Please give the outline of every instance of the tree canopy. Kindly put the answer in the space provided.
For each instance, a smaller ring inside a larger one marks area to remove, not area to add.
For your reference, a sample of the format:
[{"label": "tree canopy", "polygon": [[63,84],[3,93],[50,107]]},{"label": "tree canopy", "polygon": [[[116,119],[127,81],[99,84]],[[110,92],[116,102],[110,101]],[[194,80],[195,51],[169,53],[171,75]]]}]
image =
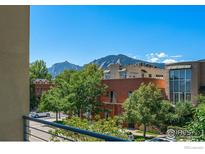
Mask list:
[{"label": "tree canopy", "polygon": [[125,109],[124,115],[128,122],[138,123],[143,124],[144,128],[144,138],[146,135],[146,127],[156,122],[157,117],[163,101],[163,97],[160,89],[159,89],[154,85],[151,83],[147,84],[149,85],[142,84],[139,88],[140,89],[135,90],[132,94],[126,101],[124,104],[124,111]]},{"label": "tree canopy", "polygon": [[63,99],[62,99],[59,91],[61,90],[57,88],[54,88],[48,91],[48,92],[43,94],[41,97],[41,102],[39,106],[39,110],[42,111],[51,111],[56,113],[56,121],[58,121],[58,116],[57,114],[61,111],[62,111],[64,103]]},{"label": "tree canopy", "polygon": [[[55,97],[63,104],[63,108],[61,110],[68,114],[73,115],[77,115],[80,117],[84,116],[87,112],[91,115],[95,114],[99,112],[101,103],[100,102],[100,98],[99,98],[104,92],[106,88],[106,87],[102,82],[103,72],[97,66],[93,64],[90,64],[85,66],[82,70],[78,71],[65,71],[56,77],[55,82],[55,87],[52,89],[59,89],[54,91],[59,94],[57,95],[52,94],[54,93],[48,93],[44,95],[42,99],[41,104],[43,104],[46,102],[43,100],[49,100],[50,96]],[[46,108],[45,110],[50,110],[50,108]]]},{"label": "tree canopy", "polygon": [[34,94],[34,88],[33,81],[36,79],[46,79],[50,81],[51,79],[51,75],[50,75],[46,66],[46,63],[42,60],[38,60],[36,61],[31,64],[30,65],[29,69],[30,85],[30,110],[34,110],[37,109],[39,102],[39,98],[37,98]]},{"label": "tree canopy", "polygon": [[42,60],[38,60],[30,64],[29,72],[30,78],[30,79],[34,79],[34,80],[39,78],[40,79],[46,79],[51,80],[51,76],[52,77],[50,73],[49,74],[48,70],[46,66],[46,63]]},{"label": "tree canopy", "polygon": [[198,106],[196,106],[194,113],[193,119],[189,124],[188,126],[187,124],[187,129],[191,131],[192,133],[192,138],[191,136],[192,141],[205,141],[205,135],[204,137],[205,129],[205,96],[201,95],[199,95],[198,100]]}]

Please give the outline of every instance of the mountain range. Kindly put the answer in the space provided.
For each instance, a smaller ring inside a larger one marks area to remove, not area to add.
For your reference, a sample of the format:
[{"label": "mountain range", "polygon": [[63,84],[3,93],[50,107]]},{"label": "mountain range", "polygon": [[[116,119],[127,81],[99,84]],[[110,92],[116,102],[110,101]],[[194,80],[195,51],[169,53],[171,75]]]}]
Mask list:
[{"label": "mountain range", "polygon": [[[120,55],[110,55],[97,59],[94,60],[89,63],[90,64],[95,64],[101,68],[103,69],[107,69],[110,64],[119,64],[123,66],[133,64],[143,63],[142,62],[146,64],[150,64],[160,68],[164,68],[164,63],[153,63],[145,61],[132,58],[122,54],[118,54]],[[86,65],[82,66],[76,65],[71,63],[67,61],[59,63],[57,63],[53,65],[49,68],[48,69],[49,73],[54,77],[61,73],[62,72],[67,69],[68,70],[79,70],[81,69]]]}]

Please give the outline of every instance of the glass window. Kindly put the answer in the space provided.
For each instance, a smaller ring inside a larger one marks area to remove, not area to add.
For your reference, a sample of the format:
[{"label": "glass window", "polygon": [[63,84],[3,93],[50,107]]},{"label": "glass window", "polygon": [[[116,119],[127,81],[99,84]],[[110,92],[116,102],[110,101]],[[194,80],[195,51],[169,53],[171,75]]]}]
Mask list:
[{"label": "glass window", "polygon": [[129,91],[128,93],[128,97],[132,95],[132,91]]},{"label": "glass window", "polygon": [[179,70],[175,70],[174,73],[174,80],[181,78],[180,77],[180,71]]},{"label": "glass window", "polygon": [[185,92],[185,80],[181,80],[180,83],[180,92]]},{"label": "glass window", "polygon": [[105,79],[110,79],[111,77],[110,73],[105,73],[104,76]]},{"label": "glass window", "polygon": [[175,104],[177,102],[179,102],[179,95],[180,94],[176,93],[174,95],[174,100]]},{"label": "glass window", "polygon": [[191,92],[191,81],[190,80],[186,80],[186,92]]},{"label": "glass window", "polygon": [[185,79],[185,69],[181,70],[180,71],[180,79],[183,80]]},{"label": "glass window", "polygon": [[176,80],[174,82],[174,92],[179,92],[179,82],[180,81]]},{"label": "glass window", "polygon": [[191,69],[186,69],[186,79],[191,79]]},{"label": "glass window", "polygon": [[170,70],[170,80],[174,80],[174,71],[172,70]]},{"label": "glass window", "polygon": [[170,100],[172,103],[174,99],[173,98],[173,93],[171,91],[170,96]]},{"label": "glass window", "polygon": [[122,79],[127,77],[127,73],[124,71],[122,72],[120,72],[120,78]]},{"label": "glass window", "polygon": [[186,93],[186,101],[191,101],[191,93]]},{"label": "glass window", "polygon": [[110,102],[113,102],[114,92],[112,91],[110,91]]},{"label": "glass window", "polygon": [[180,102],[184,102],[185,98],[185,94],[184,93],[180,93]]},{"label": "glass window", "polygon": [[174,81],[170,81],[170,86],[169,84],[170,88],[170,92],[173,92],[174,90],[174,86],[173,85]]},{"label": "glass window", "polygon": [[170,79],[169,83],[170,91],[170,101],[175,102],[175,103],[179,101],[190,101],[191,99],[191,93],[190,95],[191,89],[191,78],[192,74],[191,73],[191,69],[179,69],[177,70],[170,70],[169,75]]}]

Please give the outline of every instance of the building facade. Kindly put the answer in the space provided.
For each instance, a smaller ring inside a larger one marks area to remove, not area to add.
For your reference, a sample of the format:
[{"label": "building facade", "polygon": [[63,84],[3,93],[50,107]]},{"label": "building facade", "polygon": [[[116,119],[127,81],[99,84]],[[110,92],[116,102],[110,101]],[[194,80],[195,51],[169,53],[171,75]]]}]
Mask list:
[{"label": "building facade", "polygon": [[166,91],[168,95],[169,100],[174,103],[186,101],[191,101],[195,106],[197,103],[197,96],[200,94],[205,94],[205,60],[200,60],[202,61],[197,61],[183,62],[170,64],[166,65],[166,69],[168,70],[168,74],[166,79],[167,85],[167,87]]},{"label": "building facade", "polygon": [[34,89],[34,93],[37,98],[39,98],[43,93],[48,91],[49,90],[53,87],[53,84],[49,81],[46,79],[37,79],[33,81]]},{"label": "building facade", "polygon": [[149,78],[162,79],[164,78],[166,74],[165,69],[162,69],[155,66],[143,63],[138,63],[140,64],[127,65],[122,67],[121,65],[117,64],[111,64],[108,69],[104,71],[104,79],[119,79],[136,78]]},{"label": "building facade", "polygon": [[112,117],[116,115],[121,115],[123,110],[122,105],[129,96],[130,95],[131,95],[133,91],[139,88],[142,83],[147,84],[152,83],[156,85],[157,87],[161,89],[164,96],[166,99],[165,87],[166,89],[166,84],[165,80],[161,79],[145,78],[129,78],[125,79],[115,79],[103,80],[103,83],[108,86],[107,92],[106,95],[102,96],[101,97],[101,102],[103,102],[104,115],[102,116],[107,117],[109,116]]}]

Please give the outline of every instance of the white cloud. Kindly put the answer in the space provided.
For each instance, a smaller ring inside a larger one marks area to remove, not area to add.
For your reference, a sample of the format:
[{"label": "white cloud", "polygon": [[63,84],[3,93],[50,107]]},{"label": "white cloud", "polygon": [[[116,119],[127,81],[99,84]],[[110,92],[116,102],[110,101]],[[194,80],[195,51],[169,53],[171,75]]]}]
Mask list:
[{"label": "white cloud", "polygon": [[162,61],[163,63],[167,64],[171,63],[175,63],[178,62],[174,59],[166,59]]},{"label": "white cloud", "polygon": [[159,53],[156,53],[156,56],[160,58],[163,58],[168,56],[163,52]]},{"label": "white cloud", "polygon": [[154,57],[150,59],[150,62],[158,62],[159,58],[155,57]]},{"label": "white cloud", "polygon": [[181,55],[173,55],[175,56],[171,56],[169,57],[176,58],[181,58],[183,56]]},{"label": "white cloud", "polygon": [[180,55],[178,55],[170,56],[164,52],[156,52],[154,53],[146,54],[145,56],[147,61],[153,62],[156,63],[156,62],[159,63],[174,63],[180,60],[178,59],[184,56]]}]

